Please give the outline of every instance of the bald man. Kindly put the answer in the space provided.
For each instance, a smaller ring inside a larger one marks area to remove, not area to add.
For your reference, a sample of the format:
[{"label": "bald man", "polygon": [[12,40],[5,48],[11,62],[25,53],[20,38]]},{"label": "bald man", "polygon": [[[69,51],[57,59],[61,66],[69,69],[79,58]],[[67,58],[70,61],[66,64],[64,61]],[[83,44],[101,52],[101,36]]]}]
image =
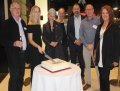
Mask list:
[{"label": "bald man", "polygon": [[63,35],[62,42],[63,49],[64,55],[64,60],[68,61],[68,42],[66,30],[67,24],[67,20],[65,18],[65,12],[64,8],[60,8],[58,11],[58,19],[55,21],[59,22],[62,30]]},{"label": "bald man", "polygon": [[97,27],[100,23],[100,22],[99,18],[94,15],[94,9],[93,5],[89,4],[87,4],[85,8],[85,12],[87,16],[86,18],[82,20],[80,30],[80,38],[83,44],[83,56],[85,63],[85,71],[86,85],[82,88],[85,90],[86,90],[91,87],[91,76],[90,72],[91,62],[91,58],[93,54],[94,40]]}]

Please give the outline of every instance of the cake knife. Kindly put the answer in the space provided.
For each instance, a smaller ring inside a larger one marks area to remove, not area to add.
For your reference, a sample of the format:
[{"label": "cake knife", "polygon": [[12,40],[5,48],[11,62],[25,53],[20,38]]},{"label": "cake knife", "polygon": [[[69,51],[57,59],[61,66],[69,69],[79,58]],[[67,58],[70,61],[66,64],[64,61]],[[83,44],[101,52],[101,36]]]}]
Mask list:
[{"label": "cake knife", "polygon": [[53,62],[55,62],[52,57],[51,57],[44,52],[45,57]]}]

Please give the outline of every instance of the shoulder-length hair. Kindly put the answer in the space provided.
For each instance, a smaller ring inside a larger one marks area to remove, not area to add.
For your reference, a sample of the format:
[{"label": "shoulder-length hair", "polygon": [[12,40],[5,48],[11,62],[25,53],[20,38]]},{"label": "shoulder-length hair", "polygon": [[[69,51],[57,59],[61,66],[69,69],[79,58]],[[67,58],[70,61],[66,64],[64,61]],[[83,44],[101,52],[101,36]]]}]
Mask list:
[{"label": "shoulder-length hair", "polygon": [[[28,23],[32,24],[36,24],[35,23],[34,19],[35,17],[34,13],[36,7],[37,8],[39,9],[39,12],[41,12],[40,8],[36,5],[34,5],[31,9],[29,17],[29,19]],[[37,24],[40,24],[40,16],[38,20],[37,18]]]},{"label": "shoulder-length hair", "polygon": [[101,22],[103,22],[102,13],[103,9],[106,9],[108,11],[109,17],[109,22],[113,22],[114,17],[114,13],[112,7],[108,5],[105,5],[101,8],[100,17]]}]

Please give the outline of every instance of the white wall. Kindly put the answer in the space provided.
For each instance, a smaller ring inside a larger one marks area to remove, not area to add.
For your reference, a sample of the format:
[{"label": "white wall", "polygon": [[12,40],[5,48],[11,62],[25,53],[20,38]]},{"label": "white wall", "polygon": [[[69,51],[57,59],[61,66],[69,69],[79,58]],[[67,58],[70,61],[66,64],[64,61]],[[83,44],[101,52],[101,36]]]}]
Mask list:
[{"label": "white wall", "polygon": [[[48,18],[47,13],[48,15],[48,0],[35,0],[35,5],[39,6],[41,10],[41,15],[43,16],[43,20],[41,20],[41,29],[43,27],[43,23],[44,24],[47,22]],[[42,48],[45,49],[45,45],[43,41],[42,46]]]},{"label": "white wall", "polygon": [[26,0],[16,0],[19,1],[21,4],[21,15],[22,19],[26,22],[27,25],[27,18],[26,14],[27,16],[26,7]]},{"label": "white wall", "polygon": [[8,0],[4,0],[4,8],[5,16],[5,20],[8,19]]},{"label": "white wall", "polygon": [[47,22],[48,18],[47,19],[48,9],[48,1],[46,0],[35,0],[35,5],[39,6],[41,10],[41,15],[43,16],[43,20],[41,20],[41,28],[43,25],[44,24]]}]

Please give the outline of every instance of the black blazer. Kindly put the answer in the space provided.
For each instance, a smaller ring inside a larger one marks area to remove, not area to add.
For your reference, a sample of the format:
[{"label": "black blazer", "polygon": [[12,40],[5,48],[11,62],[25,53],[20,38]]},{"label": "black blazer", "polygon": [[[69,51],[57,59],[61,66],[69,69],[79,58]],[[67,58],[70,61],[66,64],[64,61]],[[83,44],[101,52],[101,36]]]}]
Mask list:
[{"label": "black blazer", "polygon": [[[11,17],[5,21],[3,26],[2,35],[2,40],[3,38],[2,43],[5,47],[6,49],[6,51],[13,50],[20,50],[20,48],[16,47],[13,46],[13,44],[16,40],[20,40],[19,28],[17,23],[16,22],[13,18],[14,17]],[[26,38],[26,42],[27,40],[27,28],[25,23],[22,19],[21,21],[23,28]]]},{"label": "black blazer", "polygon": [[[105,29],[107,29],[104,33],[103,41],[102,50],[102,57],[103,67],[110,67],[114,61],[118,62],[119,58],[119,46],[120,34],[120,30],[118,26],[114,23],[109,23],[108,27]],[[103,24],[100,24],[97,29],[95,37],[94,50],[96,50],[96,65],[98,65],[100,55],[99,53],[100,49],[99,51],[100,47],[100,42],[99,44],[100,40],[100,32],[102,25]]]},{"label": "black blazer", "polygon": [[51,42],[52,41],[56,42],[61,43],[63,36],[62,30],[60,24],[58,22],[54,21],[53,26],[54,29],[53,29],[55,32],[55,38],[53,41],[52,38],[50,31],[51,32],[50,24],[48,21],[47,23],[43,25],[43,39],[46,44],[50,44]]},{"label": "black blazer", "polygon": [[[51,32],[50,24],[48,21],[47,23],[43,25],[43,40],[45,43],[46,44],[45,49],[46,53],[50,56],[54,58],[57,57],[58,58],[62,58],[60,59],[64,58],[63,50],[62,47],[62,43],[61,45],[62,41],[63,35],[62,31],[61,26],[58,22],[54,21],[53,26],[54,30],[53,28],[54,33]],[[58,42],[57,46],[56,47],[52,47],[50,44],[52,41],[57,42]]]},{"label": "black blazer", "polygon": [[[72,16],[68,19],[67,28],[68,41],[70,45],[71,44],[74,45],[74,41],[76,40],[75,36],[75,32],[74,19],[74,15]],[[83,15],[82,17],[81,15],[81,20],[84,19]]]}]

